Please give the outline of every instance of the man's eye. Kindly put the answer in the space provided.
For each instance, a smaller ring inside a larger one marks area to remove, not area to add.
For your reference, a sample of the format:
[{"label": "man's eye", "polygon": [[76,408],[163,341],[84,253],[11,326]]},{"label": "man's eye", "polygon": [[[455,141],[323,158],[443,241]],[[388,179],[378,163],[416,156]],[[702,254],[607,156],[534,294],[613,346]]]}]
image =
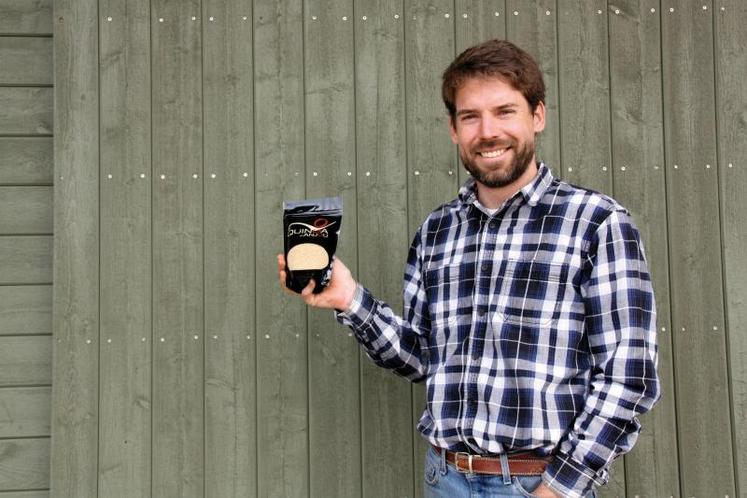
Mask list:
[{"label": "man's eye", "polygon": [[462,117],[462,121],[467,121],[475,119],[477,117],[474,115],[463,115]]}]

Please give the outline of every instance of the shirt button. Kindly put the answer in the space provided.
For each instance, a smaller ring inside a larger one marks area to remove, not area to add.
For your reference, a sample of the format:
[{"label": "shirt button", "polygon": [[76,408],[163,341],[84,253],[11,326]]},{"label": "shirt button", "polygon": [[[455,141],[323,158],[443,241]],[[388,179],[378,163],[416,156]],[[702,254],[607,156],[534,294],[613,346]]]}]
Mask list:
[{"label": "shirt button", "polygon": [[478,312],[478,316],[482,317],[485,316],[486,312],[486,310],[484,309],[479,309]]},{"label": "shirt button", "polygon": [[489,224],[489,228],[491,229],[495,229],[497,226],[497,222],[495,221],[491,221]]},{"label": "shirt button", "polygon": [[472,355],[472,359],[473,361],[477,361],[480,359],[480,355],[477,351],[473,351]]},{"label": "shirt button", "polygon": [[487,263],[483,263],[481,267],[481,270],[484,271],[488,271],[489,267],[489,264]]}]

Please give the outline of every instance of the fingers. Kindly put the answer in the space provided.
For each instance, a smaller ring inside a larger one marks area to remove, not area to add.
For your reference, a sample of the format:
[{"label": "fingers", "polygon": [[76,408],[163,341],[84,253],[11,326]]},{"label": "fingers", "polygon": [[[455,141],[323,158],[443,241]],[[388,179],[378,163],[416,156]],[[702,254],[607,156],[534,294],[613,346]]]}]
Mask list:
[{"label": "fingers", "polygon": [[286,280],[287,276],[286,271],[285,259],[283,254],[277,254],[278,271],[279,281],[281,287],[287,294],[292,295],[296,294],[286,286]]}]

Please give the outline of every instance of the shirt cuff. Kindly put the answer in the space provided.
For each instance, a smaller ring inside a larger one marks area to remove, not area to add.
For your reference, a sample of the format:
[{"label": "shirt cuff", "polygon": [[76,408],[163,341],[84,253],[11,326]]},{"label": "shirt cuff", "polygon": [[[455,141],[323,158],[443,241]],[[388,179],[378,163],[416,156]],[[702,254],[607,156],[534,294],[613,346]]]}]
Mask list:
[{"label": "shirt cuff", "polygon": [[583,498],[591,491],[594,485],[604,485],[607,481],[607,471],[603,470],[597,473],[576,461],[566,454],[558,453],[542,475],[544,483],[562,496],[570,498]]},{"label": "shirt cuff", "polygon": [[336,310],[335,315],[336,319],[342,324],[350,327],[355,330],[359,330],[366,325],[373,313],[375,302],[371,293],[360,284],[357,284],[353,298],[347,309],[343,311]]}]

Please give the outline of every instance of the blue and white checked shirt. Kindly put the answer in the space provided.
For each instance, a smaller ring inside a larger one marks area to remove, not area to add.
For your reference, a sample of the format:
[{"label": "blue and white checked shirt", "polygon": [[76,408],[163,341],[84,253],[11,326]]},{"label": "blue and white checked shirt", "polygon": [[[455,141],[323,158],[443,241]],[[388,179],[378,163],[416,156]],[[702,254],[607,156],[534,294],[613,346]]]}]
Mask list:
[{"label": "blue and white checked shirt", "polygon": [[478,204],[474,180],[470,179],[459,191],[458,198],[434,210],[417,231],[409,253],[404,276],[404,317],[400,317],[359,284],[351,308],[337,315],[340,322],[351,327],[369,357],[377,364],[415,382],[426,380],[428,403],[417,428],[433,445],[457,451],[496,453],[532,450],[539,455],[555,455],[542,480],[564,496],[581,497],[608,478],[606,469],[615,458],[631,449],[641,428],[635,416],[649,410],[659,396],[654,296],[639,234],[627,210],[608,197],[554,179],[549,169],[541,163],[536,179],[505,202],[492,217]]}]

